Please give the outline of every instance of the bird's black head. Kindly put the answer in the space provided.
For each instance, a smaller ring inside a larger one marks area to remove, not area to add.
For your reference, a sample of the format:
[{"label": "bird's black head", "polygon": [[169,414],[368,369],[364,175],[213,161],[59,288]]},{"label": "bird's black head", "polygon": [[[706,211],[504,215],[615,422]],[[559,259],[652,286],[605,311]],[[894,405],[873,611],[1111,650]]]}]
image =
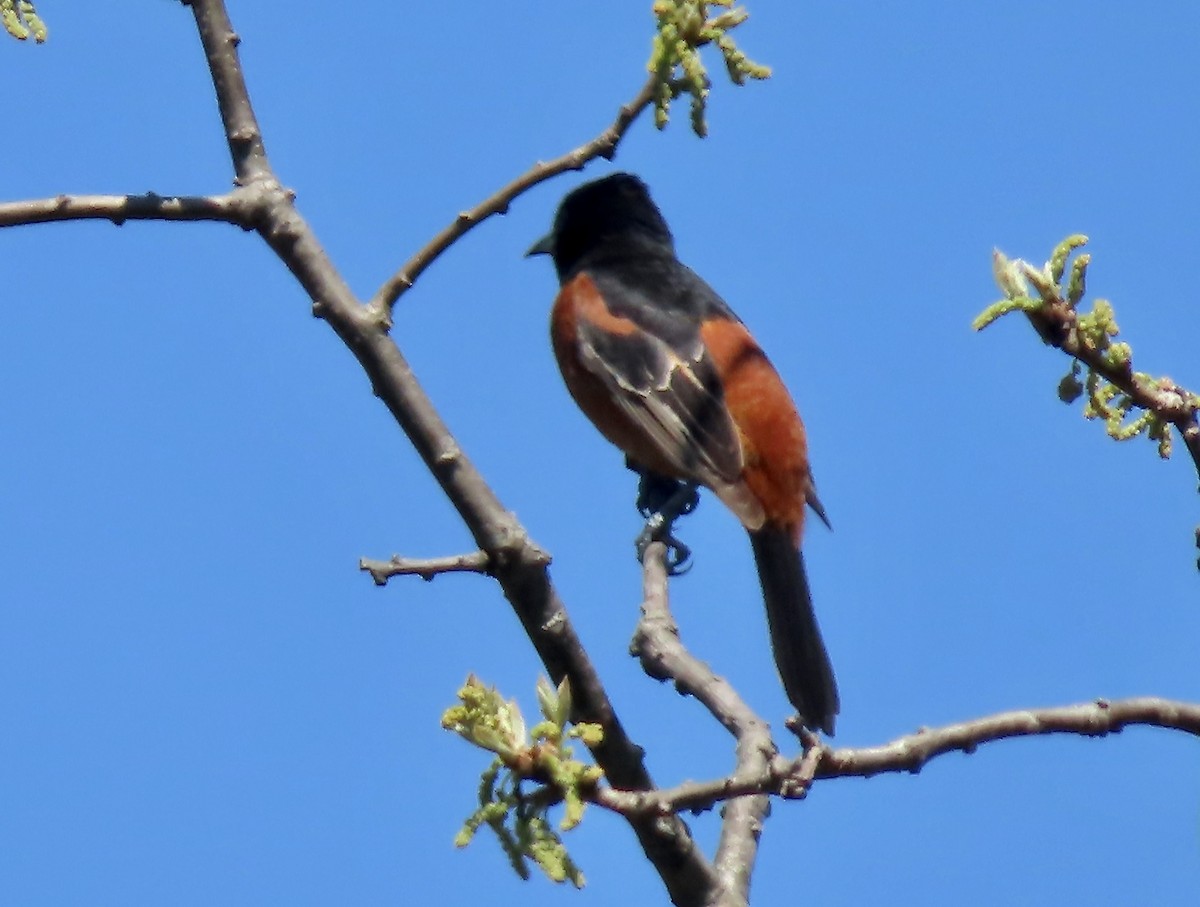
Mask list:
[{"label": "bird's black head", "polygon": [[667,224],[651,198],[645,184],[637,177],[627,173],[618,173],[581,185],[566,196],[559,206],[552,231],[532,246],[525,255],[550,254],[560,279],[572,272],[593,254],[606,252],[674,254],[673,240]]}]

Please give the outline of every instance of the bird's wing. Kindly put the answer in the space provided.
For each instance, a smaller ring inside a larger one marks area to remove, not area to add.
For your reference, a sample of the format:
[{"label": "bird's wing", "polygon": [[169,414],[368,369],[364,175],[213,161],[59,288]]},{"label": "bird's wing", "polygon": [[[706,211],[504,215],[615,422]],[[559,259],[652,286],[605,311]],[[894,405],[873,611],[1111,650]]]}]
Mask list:
[{"label": "bird's wing", "polygon": [[614,311],[594,282],[585,276],[572,282],[572,291],[577,293],[575,321],[580,364],[607,386],[615,403],[643,433],[645,438],[662,460],[672,465],[678,474],[713,487],[738,483],[744,463],[742,445],[725,401],[720,380],[694,319],[684,312],[674,313],[655,308],[652,318],[638,318],[636,312],[617,314],[631,305],[627,296],[624,306]]}]

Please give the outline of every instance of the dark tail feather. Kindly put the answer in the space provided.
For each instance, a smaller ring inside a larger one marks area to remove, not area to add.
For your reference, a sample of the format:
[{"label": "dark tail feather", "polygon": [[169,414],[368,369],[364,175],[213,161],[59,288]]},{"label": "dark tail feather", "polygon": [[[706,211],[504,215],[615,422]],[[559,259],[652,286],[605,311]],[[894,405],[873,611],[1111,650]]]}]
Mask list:
[{"label": "dark tail feather", "polygon": [[800,714],[805,726],[820,729],[832,737],[836,718],[840,708],[836,682],[813,610],[802,557],[788,530],[768,525],[759,530],[749,532],[764,596],[772,646],[778,670],[788,698]]}]

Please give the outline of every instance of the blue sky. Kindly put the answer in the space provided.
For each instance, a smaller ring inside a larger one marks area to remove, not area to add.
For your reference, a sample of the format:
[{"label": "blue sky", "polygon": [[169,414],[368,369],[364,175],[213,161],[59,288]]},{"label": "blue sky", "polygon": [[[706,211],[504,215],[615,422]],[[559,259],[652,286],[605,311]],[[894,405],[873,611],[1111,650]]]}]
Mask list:
[{"label": "blue sky", "polygon": [[[258,238],[216,225],[70,224],[4,230],[0,355],[0,903],[19,905],[192,905],[466,903],[664,903],[661,888],[625,826],[597,812],[568,841],[590,882],[581,894],[516,879],[486,837],[462,853],[451,846],[485,759],[437,724],[469,670],[533,707],[539,665],[497,589],[478,576],[396,583],[381,591],[355,570],[358,557],[467,551],[470,539],[349,356]],[[806,418],[820,491],[837,531],[811,526],[806,548],[814,595],[844,696],[837,744],[872,745],[913,730],[1010,708],[1152,694],[1199,701],[1195,472],[1183,456],[1163,465],[1146,441],[1117,445],[1054,397],[1067,363],[1014,318],[976,336],[969,322],[997,294],[990,277],[991,248],[1040,261],[1069,232],[1091,235],[1090,293],[1111,299],[1138,367],[1200,388],[1194,282],[1200,188],[1200,11],[1192,4],[875,4],[755,0],[740,43],[776,73],[767,84],[714,88],[707,141],[690,135],[682,107],[665,134],[640,119],[614,165],[643,175],[675,231],[680,253],[739,310],[789,382]],[[608,5],[297,3],[230,3],[271,159],[348,281],[364,297],[448,220],[533,164],[592,138],[641,85],[651,30],[648,0]],[[1200,763],[1194,738],[1136,728],[1111,739],[1024,739],[938,760],[919,775],[821,783],[806,802],[777,804],[767,827],[753,890],[756,903],[890,904],[1187,904],[1200,886]],[[602,162],[537,188],[439,260],[398,307],[395,337],[470,456],[554,560],[552,574],[623,718],[662,784],[723,774],[733,763],[728,741],[694,703],[645,678],[626,652],[639,604],[631,476],[567,399],[548,349],[545,318],[556,287],[549,264],[520,258],[571,185],[614,169]],[[191,16],[175,2],[71,8],[43,1],[52,41],[41,48],[0,41],[13,136],[0,199],[82,192],[221,193],[230,170]],[[685,640],[777,725],[788,711],[770,660],[749,548],[735,521],[710,498],[682,528],[697,564],[671,591]],[[712,816],[691,823],[702,842],[716,839]]]}]

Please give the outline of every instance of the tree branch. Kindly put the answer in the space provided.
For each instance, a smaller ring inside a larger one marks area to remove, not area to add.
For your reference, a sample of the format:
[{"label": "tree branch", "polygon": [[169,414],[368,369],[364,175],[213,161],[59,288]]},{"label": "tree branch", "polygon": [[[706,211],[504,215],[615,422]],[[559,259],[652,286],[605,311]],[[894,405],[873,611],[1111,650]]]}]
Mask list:
[{"label": "tree branch", "polygon": [[267,158],[263,139],[244,79],[238,52],[240,38],[234,30],[223,2],[208,2],[204,0],[184,0],[192,9],[214,87],[220,115],[229,147],[238,185],[248,185],[258,179],[273,180],[274,175]]},{"label": "tree branch", "polygon": [[[1110,412],[1103,400],[1088,417],[1115,415],[1117,425],[1109,425],[1109,434],[1120,441],[1144,432],[1142,427],[1124,434],[1118,426],[1132,405],[1150,413],[1163,425],[1173,425],[1184,442],[1200,478],[1200,397],[1167,378],[1156,379],[1134,370],[1129,345],[1111,343],[1118,330],[1109,303],[1098,301],[1092,312],[1081,315],[1077,309],[1085,291],[1085,275],[1091,256],[1081,255],[1074,260],[1069,277],[1065,277],[1068,255],[1088,241],[1080,234],[1062,241],[1043,269],[1022,260],[1010,260],[997,249],[993,254],[993,271],[1006,299],[989,307],[975,320],[975,329],[983,329],[998,318],[1013,311],[1022,311],[1044,342],[1059,349],[1089,369],[1089,380],[1097,375],[1128,399]],[[1063,400],[1069,402],[1084,393],[1074,371],[1060,386],[1060,396],[1073,378],[1075,385]],[[1160,440],[1160,453],[1164,458],[1170,453]]]},{"label": "tree branch", "polygon": [[1118,366],[1110,361],[1103,353],[1084,341],[1078,328],[1078,313],[1061,298],[1030,316],[1050,325],[1046,333],[1039,327],[1044,339],[1087,366],[1123,392],[1138,406],[1154,413],[1177,429],[1200,477],[1200,422],[1197,414],[1199,405],[1195,396],[1167,379],[1153,380],[1149,376],[1134,372],[1130,361]]},{"label": "tree branch", "polygon": [[[661,680],[672,679],[680,693],[694,695],[735,738],[736,776],[755,777],[769,772],[777,750],[766,722],[752,711],[729,683],[688,652],[680,640],[678,627],[669,609],[665,544],[656,541],[647,546],[643,558],[643,611],[630,647],[648,675]],[[718,893],[706,903],[734,906],[746,904],[763,823],[770,807],[766,795],[741,797],[728,804],[724,813],[714,864],[720,885]]]},{"label": "tree branch", "polygon": [[[654,787],[640,749],[627,735],[592,664],[574,630],[547,572],[548,555],[530,539],[525,529],[502,504],[452,436],[389,334],[387,312],[363,306],[337,271],[313,231],[295,207],[291,194],[281,187],[269,164],[237,56],[237,39],[222,0],[190,0],[213,79],[220,112],[238,181],[245,185],[252,180],[259,190],[254,220],[258,232],[291,271],[313,301],[314,313],[329,323],[368,374],[375,394],[383,401],[456,509],[481,550],[486,552],[492,572],[555,683],[569,677],[579,719],[600,724],[604,730],[603,741],[592,752],[614,786],[636,790]],[[677,818],[632,817],[629,822],[676,905],[700,905],[713,887],[713,871],[695,845],[685,824]]]},{"label": "tree branch", "polygon": [[0,227],[5,227],[74,220],[107,220],[118,226],[129,220],[206,221],[226,222],[251,230],[254,205],[243,189],[226,194],[211,196],[162,196],[152,192],[141,195],[61,195],[51,198],[6,202],[0,203]]},{"label": "tree branch", "polygon": [[1038,735],[1061,734],[1100,737],[1119,732],[1128,726],[1141,725],[1178,730],[1200,738],[1200,704],[1148,697],[1110,701],[1103,699],[1071,706],[1009,711],[935,729],[923,729],[879,747],[825,750],[816,772],[816,779],[844,777],[868,777],[885,772],[919,772],[932,758],[958,750],[970,756],[981,745],[999,740]]},{"label": "tree branch", "polygon": [[476,551],[471,553],[439,558],[425,559],[403,558],[396,554],[387,561],[360,559],[359,569],[369,573],[376,585],[385,586],[391,577],[401,575],[416,575],[427,581],[431,581],[435,576],[446,573],[463,572],[485,574],[489,573],[490,559],[485,551]]},{"label": "tree branch", "polygon": [[979,746],[1001,740],[1036,735],[1063,734],[1100,737],[1137,725],[1173,729],[1200,738],[1200,704],[1147,697],[1112,701],[1104,700],[1062,707],[1011,711],[933,729],[923,729],[877,747],[831,749],[818,742],[794,761],[775,759],[767,770],[755,774],[743,772],[704,782],[690,782],[668,789],[632,793],[605,788],[597,791],[595,803],[622,814],[658,814],[709,809],[716,803],[750,795],[770,794],[786,798],[803,798],[814,781],[851,777],[865,778],[884,773],[917,773],[932,759],[951,752],[974,753]]},{"label": "tree branch", "polygon": [[615,121],[594,138],[571,151],[549,161],[536,163],[532,168],[471,209],[461,212],[454,221],[437,234],[380,287],[368,305],[375,318],[385,319],[401,295],[411,288],[417,279],[441,254],[466,233],[491,216],[506,213],[512,201],[534,186],[567,170],[579,170],[599,156],[611,160],[621,139],[643,109],[651,102],[657,79],[652,76],[628,104],[621,108]]}]

